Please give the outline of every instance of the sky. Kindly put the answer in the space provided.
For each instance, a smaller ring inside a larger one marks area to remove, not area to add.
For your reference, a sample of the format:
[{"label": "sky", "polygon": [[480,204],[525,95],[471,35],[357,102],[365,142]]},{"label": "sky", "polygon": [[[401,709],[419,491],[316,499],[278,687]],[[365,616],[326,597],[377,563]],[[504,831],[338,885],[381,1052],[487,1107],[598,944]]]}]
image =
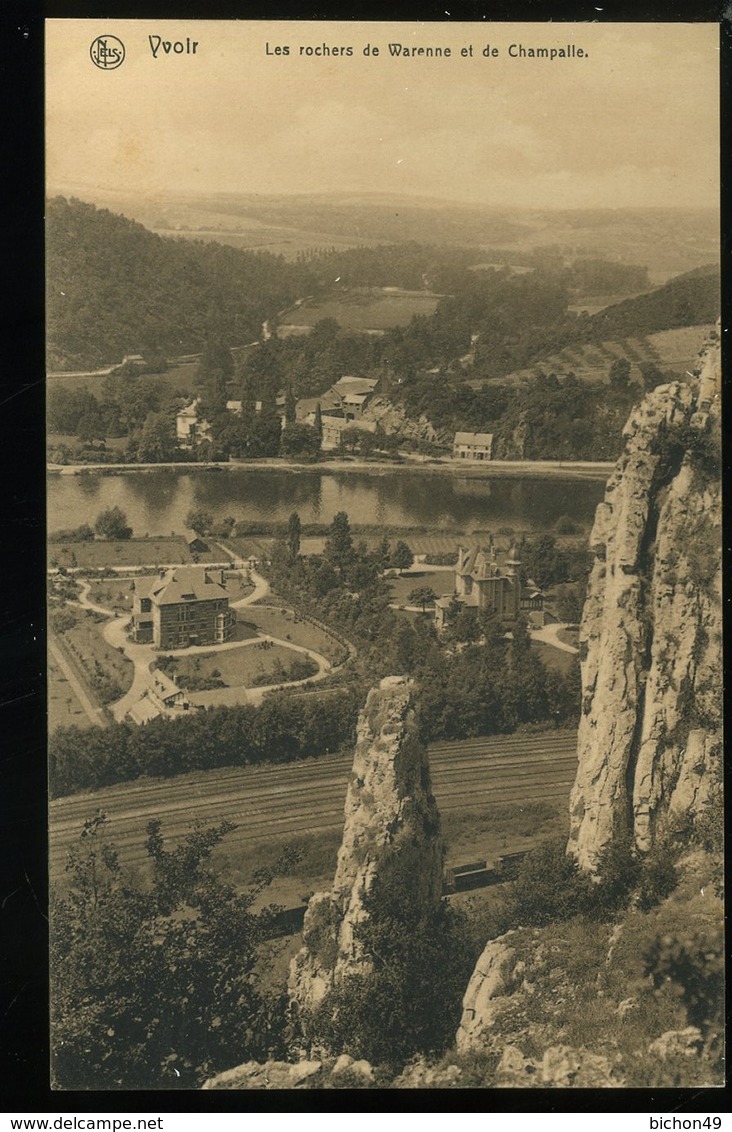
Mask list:
[{"label": "sky", "polygon": [[[719,194],[718,33],[717,24],[390,23],[329,22],[49,20],[46,27],[47,179],[49,192],[113,191],[121,196],[159,197],[216,192],[275,194],[375,192],[524,208],[717,207]],[[112,34],[124,42],[125,60],[115,69],[100,69],[91,61],[90,46],[97,36]],[[388,43],[452,49],[451,57],[391,57]],[[575,48],[574,58],[510,57],[522,47]],[[353,55],[300,54],[300,47],[353,47]],[[165,53],[163,43],[198,43],[196,50]],[[500,54],[483,55],[488,44]],[[154,58],[149,38],[160,46]]]}]

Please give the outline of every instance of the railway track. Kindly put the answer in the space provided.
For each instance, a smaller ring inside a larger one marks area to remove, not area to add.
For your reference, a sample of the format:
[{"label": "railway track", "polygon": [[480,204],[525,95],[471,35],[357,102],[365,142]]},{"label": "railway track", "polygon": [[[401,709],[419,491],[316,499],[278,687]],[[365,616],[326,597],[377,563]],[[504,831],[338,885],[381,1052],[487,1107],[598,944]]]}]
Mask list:
[{"label": "railway track", "polygon": [[[52,801],[50,808],[51,872],[57,875],[63,870],[68,849],[77,841],[84,821],[101,808],[110,819],[109,834],[125,864],[144,861],[147,822],[159,818],[167,842],[178,842],[200,821],[210,825],[226,819],[237,823],[237,827],[227,838],[227,845],[259,842],[341,829],[343,821],[343,807],[351,763],[350,757],[326,756],[320,759],[274,766],[212,770],[167,779],[139,780],[85,795],[76,795]],[[490,804],[567,798],[576,770],[576,731],[559,731],[537,736],[504,736],[436,744],[429,751],[434,794],[442,812],[481,809]]]}]

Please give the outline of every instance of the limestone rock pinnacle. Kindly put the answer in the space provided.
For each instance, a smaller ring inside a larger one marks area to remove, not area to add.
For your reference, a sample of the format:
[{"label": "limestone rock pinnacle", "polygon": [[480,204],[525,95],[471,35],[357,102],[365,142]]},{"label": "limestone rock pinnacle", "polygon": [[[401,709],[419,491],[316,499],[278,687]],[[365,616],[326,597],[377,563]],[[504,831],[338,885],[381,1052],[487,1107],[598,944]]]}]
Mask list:
[{"label": "limestone rock pinnacle", "polygon": [[427,907],[434,909],[440,900],[442,879],[442,847],[439,832],[439,815],[431,790],[426,752],[418,740],[412,706],[412,682],[405,677],[387,677],[370,692],[359,718],[352,774],[346,798],[343,838],[332,889],[312,896],[304,920],[302,948],[292,961],[289,978],[290,997],[297,1011],[314,1011],[331,988],[346,976],[370,970],[370,961],[360,942],[358,928],[368,918],[367,897],[378,875],[383,877],[406,853],[411,866],[410,885]]}]

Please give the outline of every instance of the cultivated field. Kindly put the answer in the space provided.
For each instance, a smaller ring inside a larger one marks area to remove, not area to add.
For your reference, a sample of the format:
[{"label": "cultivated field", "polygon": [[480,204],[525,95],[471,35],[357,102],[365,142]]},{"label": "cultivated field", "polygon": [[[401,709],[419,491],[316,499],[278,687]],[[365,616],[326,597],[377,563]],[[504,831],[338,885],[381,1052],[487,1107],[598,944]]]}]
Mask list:
[{"label": "cultivated field", "polygon": [[72,615],[74,622],[60,634],[63,642],[72,655],[74,663],[83,675],[86,683],[102,703],[109,703],[118,698],[131,687],[134,671],[132,662],[105,641],[101,633],[107,618],[88,610],[74,608]]},{"label": "cultivated field", "polygon": [[[77,391],[86,389],[98,397],[103,397],[106,382],[111,381],[125,382],[124,376],[88,373],[75,375],[56,375],[48,377],[48,390],[61,389],[65,391]],[[197,366],[197,362],[172,367],[160,374],[139,374],[141,381],[161,381],[171,392],[189,394],[193,389]],[[125,436],[118,441],[124,446],[128,441]],[[74,443],[78,443],[77,438],[72,438]],[[115,440],[107,443],[114,444]]]},{"label": "cultivated field", "polygon": [[82,728],[91,727],[92,723],[82,706],[74,690],[50,651],[48,657],[47,687],[48,697],[48,727],[49,733],[60,727],[76,726]]},{"label": "cultivated field", "polygon": [[336,319],[343,328],[357,330],[383,329],[407,325],[415,315],[432,315],[440,298],[426,293],[407,291],[395,291],[380,289],[358,289],[339,293],[316,300],[308,300],[292,311],[285,313],[282,319],[282,329],[286,331],[288,324],[296,326],[312,326],[321,319],[329,318]]},{"label": "cultivated field", "polygon": [[[529,367],[515,371],[501,378],[500,382],[515,383],[531,377],[538,371],[561,375],[571,372],[583,380],[593,382],[607,382],[610,367],[615,360],[625,357],[631,364],[630,380],[641,382],[640,364],[646,362],[653,363],[663,371],[671,371],[681,376],[685,373],[690,360],[698,353],[706,337],[713,327],[706,325],[679,328],[641,337],[606,341],[598,345],[588,344],[575,345],[538,360]],[[475,389],[486,383],[481,380],[469,382]]]},{"label": "cultivated field", "polygon": [[62,543],[49,541],[47,550],[48,564],[54,566],[100,569],[107,567],[136,567],[145,565],[190,564],[193,560],[183,536],[165,537],[135,538],[127,540],[94,540],[72,543]]}]

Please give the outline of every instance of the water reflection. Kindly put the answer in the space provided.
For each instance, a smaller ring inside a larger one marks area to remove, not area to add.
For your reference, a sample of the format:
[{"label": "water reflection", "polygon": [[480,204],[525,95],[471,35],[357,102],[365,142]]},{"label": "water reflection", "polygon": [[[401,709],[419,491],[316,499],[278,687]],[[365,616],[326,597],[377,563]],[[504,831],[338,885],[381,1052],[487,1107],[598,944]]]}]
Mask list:
[{"label": "water reflection", "polygon": [[474,480],[443,475],[386,473],[374,476],[363,473],[325,475],[313,472],[293,473],[275,470],[265,472],[240,470],[217,473],[160,469],[148,473],[102,476],[50,477],[48,495],[50,530],[92,522],[100,510],[117,505],[124,510],[136,534],[167,534],[184,530],[186,514],[193,508],[204,508],[219,522],[230,515],[238,520],[286,520],[292,511],[298,511],[304,523],[330,522],[336,512],[346,511],[354,524],[455,529],[545,529],[565,514],[588,526],[605,487],[601,482],[522,479]]}]

